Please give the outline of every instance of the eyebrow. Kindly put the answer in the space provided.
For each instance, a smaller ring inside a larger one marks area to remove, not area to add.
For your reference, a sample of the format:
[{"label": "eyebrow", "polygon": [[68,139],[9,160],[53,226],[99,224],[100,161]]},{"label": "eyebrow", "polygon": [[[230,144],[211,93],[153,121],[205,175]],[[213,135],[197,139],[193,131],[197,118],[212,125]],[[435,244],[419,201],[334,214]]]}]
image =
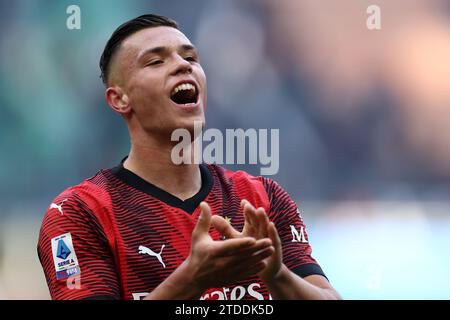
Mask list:
[{"label": "eyebrow", "polygon": [[[142,52],[138,55],[138,60],[140,60],[144,57],[150,54],[163,54],[168,52],[169,51],[169,47],[163,46],[157,46],[159,47],[155,47],[147,49]],[[184,52],[189,51],[194,51],[197,55],[197,51],[196,47],[190,44],[183,44],[178,47],[179,50]]]}]

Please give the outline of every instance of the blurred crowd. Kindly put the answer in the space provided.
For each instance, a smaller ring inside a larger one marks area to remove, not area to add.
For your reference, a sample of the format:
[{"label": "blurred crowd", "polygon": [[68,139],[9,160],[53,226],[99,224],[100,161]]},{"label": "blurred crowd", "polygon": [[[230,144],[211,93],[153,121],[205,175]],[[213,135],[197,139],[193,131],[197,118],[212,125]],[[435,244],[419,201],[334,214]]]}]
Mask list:
[{"label": "blurred crowd", "polygon": [[[446,0],[350,0],[336,1],[314,0],[267,0],[121,1],[117,0],[43,1],[1,1],[0,40],[0,146],[3,151],[0,169],[0,217],[19,213],[39,220],[47,206],[58,193],[92,175],[99,169],[116,165],[128,152],[129,144],[126,128],[121,119],[109,110],[104,100],[98,63],[103,47],[113,30],[124,21],[145,13],[159,13],[176,19],[185,33],[199,49],[201,62],[208,78],[207,128],[280,128],[280,172],[274,177],[296,200],[303,201],[449,201],[450,183],[450,2]],[[81,30],[66,29],[66,7],[75,3],[81,8]],[[377,4],[381,10],[381,30],[368,30],[366,7]],[[230,169],[243,169],[257,176],[260,167],[247,165],[229,165]],[[0,239],[0,299],[2,295],[2,246]]]},{"label": "blurred crowd", "polygon": [[[373,1],[348,0],[342,1],[247,0],[243,1],[196,1],[182,4],[178,1],[79,1],[82,18],[81,30],[68,30],[65,26],[65,1],[1,3],[2,11],[7,13],[0,23],[0,48],[1,92],[0,144],[4,152],[0,174],[5,184],[0,185],[3,205],[28,197],[47,202],[60,190],[94,173],[99,168],[116,164],[127,152],[129,145],[124,123],[107,108],[99,75],[98,61],[105,42],[115,27],[125,20],[146,12],[155,12],[168,15],[179,21],[182,29],[199,48],[209,87],[207,125],[216,128],[280,128],[280,172],[276,177],[297,199],[362,199],[376,197],[448,197],[450,171],[450,58],[450,12],[447,0],[420,0],[376,1],[381,10],[381,30],[368,30],[366,9]],[[230,166],[257,174],[259,170],[254,166]]]}]

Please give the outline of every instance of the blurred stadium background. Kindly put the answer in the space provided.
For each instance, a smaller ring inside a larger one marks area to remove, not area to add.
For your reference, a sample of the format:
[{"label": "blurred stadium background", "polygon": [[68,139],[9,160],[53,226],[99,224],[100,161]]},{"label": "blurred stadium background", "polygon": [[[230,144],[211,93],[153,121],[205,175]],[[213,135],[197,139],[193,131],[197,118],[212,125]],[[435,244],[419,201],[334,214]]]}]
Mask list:
[{"label": "blurred stadium background", "polygon": [[[450,299],[450,2],[446,0],[353,0],[331,1],[307,0],[270,0],[122,1],[2,0],[0,27],[0,147],[2,151],[0,170],[0,299],[48,299],[49,295],[36,252],[36,243],[42,216],[52,199],[64,189],[92,175],[99,169],[117,164],[128,151],[129,143],[125,124],[107,108],[99,75],[98,60],[104,45],[113,30],[124,21],[145,13],[160,13],[174,18],[199,49],[208,80],[207,128],[280,128],[280,171],[274,178],[298,201],[307,225],[313,252],[333,284],[345,299]],[[380,5],[382,28],[378,31],[368,31],[366,8],[372,4]],[[71,3],[81,7],[81,30],[68,30],[66,9]],[[258,166],[227,166],[258,174]]]}]

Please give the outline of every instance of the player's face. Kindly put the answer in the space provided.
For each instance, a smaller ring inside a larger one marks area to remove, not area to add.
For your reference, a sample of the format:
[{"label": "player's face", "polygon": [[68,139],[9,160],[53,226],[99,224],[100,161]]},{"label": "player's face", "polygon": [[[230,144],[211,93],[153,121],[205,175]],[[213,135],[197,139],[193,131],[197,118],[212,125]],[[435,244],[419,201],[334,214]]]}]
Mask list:
[{"label": "player's face", "polygon": [[206,100],[206,79],[205,74],[200,64],[197,51],[186,36],[177,29],[169,27],[156,27],[141,30],[125,40],[121,49],[124,53],[122,67],[124,89],[128,97],[130,106],[140,125],[146,132],[167,134],[178,128],[185,128],[192,131],[195,120],[204,125],[204,111]]}]

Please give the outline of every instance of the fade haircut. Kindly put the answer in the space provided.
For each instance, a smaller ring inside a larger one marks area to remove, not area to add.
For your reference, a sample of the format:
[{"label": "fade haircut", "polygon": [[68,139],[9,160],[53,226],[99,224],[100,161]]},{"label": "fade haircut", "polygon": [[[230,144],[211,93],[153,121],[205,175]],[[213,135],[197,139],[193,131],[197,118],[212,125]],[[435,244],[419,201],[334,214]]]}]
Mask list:
[{"label": "fade haircut", "polygon": [[109,67],[114,54],[120,46],[124,39],[125,39],[136,32],[146,28],[165,26],[179,29],[177,22],[164,16],[152,14],[145,14],[147,15],[142,15],[126,22],[121,25],[115,30],[106,44],[100,59],[100,63],[99,64],[101,72],[100,76],[105,86],[108,86]]}]

